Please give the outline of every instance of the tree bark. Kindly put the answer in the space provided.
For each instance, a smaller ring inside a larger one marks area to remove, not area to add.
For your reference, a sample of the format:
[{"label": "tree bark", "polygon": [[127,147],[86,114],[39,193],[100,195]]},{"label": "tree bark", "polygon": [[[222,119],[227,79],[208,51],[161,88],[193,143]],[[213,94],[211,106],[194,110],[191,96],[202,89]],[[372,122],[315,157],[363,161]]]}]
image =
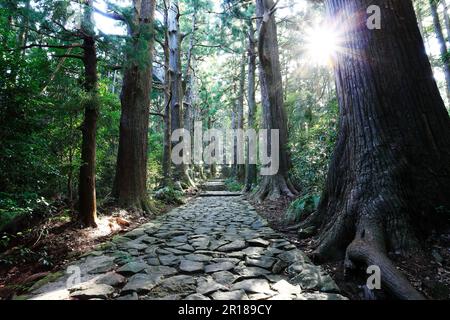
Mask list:
[{"label": "tree bark", "polygon": [[[184,100],[183,107],[183,113],[184,129],[190,132],[192,138],[193,136],[193,130],[194,126],[193,119],[194,90],[195,82],[191,69],[193,69],[194,62],[194,57],[193,53],[195,41],[195,35],[197,27],[197,8],[195,5],[192,20],[192,24],[190,38],[188,47],[187,52],[187,56],[185,70],[183,78],[183,96]],[[191,177],[190,172],[191,166],[188,164],[184,164],[183,170],[185,173],[185,177],[190,185],[195,187],[195,184]],[[192,161],[192,151],[190,155]]]},{"label": "tree bark", "polygon": [[99,101],[98,100],[97,60],[95,39],[95,35],[93,27],[93,0],[88,0],[85,4],[85,9],[82,27],[84,56],[83,59],[85,74],[85,78],[84,85],[87,96],[84,105],[85,112],[82,130],[81,163],[79,177],[79,217],[84,226],[89,227],[97,227],[96,218],[97,218],[96,207],[96,136]]},{"label": "tree bark", "polygon": [[450,103],[450,60],[448,54],[446,42],[443,33],[442,28],[437,9],[437,5],[438,1],[436,0],[429,0],[430,4],[431,14],[433,19],[433,23],[437,40],[438,40],[440,50],[442,67],[445,76],[446,84],[446,91],[448,100]]},{"label": "tree bark", "polygon": [[170,56],[168,32],[168,13],[169,9],[167,4],[168,0],[163,0],[164,8],[164,44],[165,72],[165,83],[164,81],[165,88],[164,93],[165,97],[164,104],[165,102],[164,121],[164,135],[163,158],[162,168],[163,172],[163,179],[162,186],[167,186],[171,184],[172,167],[171,164],[171,119],[171,92],[170,87],[171,83],[170,62]]},{"label": "tree bark", "polygon": [[[248,129],[255,129],[256,100],[255,88],[256,68],[256,49],[255,32],[252,20],[248,22],[249,29],[248,48],[248,117]],[[257,181],[257,169],[256,164],[250,164],[249,161],[250,157],[249,152],[250,148],[248,140],[247,140],[246,175],[246,181],[245,192],[250,192]]]},{"label": "tree bark", "polygon": [[129,56],[125,68],[121,97],[122,113],[121,117],[119,149],[113,193],[120,206],[149,212],[151,209],[149,205],[147,193],[147,172],[149,116],[150,96],[152,85],[152,76],[153,44],[155,0],[133,0],[133,7],[134,11],[131,32],[131,44],[133,48],[133,56]]},{"label": "tree bark", "polygon": [[442,0],[441,2],[443,9],[444,22],[447,34],[446,40],[449,44],[450,42],[450,18],[448,12],[448,6],[445,0]]},{"label": "tree bark", "polygon": [[[450,205],[450,139],[450,120],[432,74],[431,68],[419,30],[411,1],[361,0],[355,1],[327,0],[326,4],[329,20],[341,34],[342,49],[337,52],[334,66],[337,92],[340,110],[340,120],[338,140],[330,166],[326,185],[318,211],[307,218],[300,227],[320,226],[315,257],[320,260],[328,260],[346,257],[346,266],[351,269],[357,264],[376,265],[381,268],[383,286],[396,297],[404,299],[419,299],[423,298],[398,271],[388,257],[388,253],[395,252],[405,256],[420,249],[421,238],[433,225],[436,208]],[[367,9],[370,5],[378,5],[382,11],[382,30],[370,30],[366,27]]]},{"label": "tree bark", "polygon": [[[263,176],[260,184],[254,195],[255,199],[260,201],[269,200],[275,200],[281,197],[288,197],[293,198],[297,193],[295,188],[289,180],[288,173],[291,166],[289,154],[287,148],[288,139],[287,126],[287,118],[285,108],[283,102],[283,91],[277,35],[277,28],[274,15],[275,9],[275,5],[273,0],[256,0],[256,13],[258,17],[264,17],[257,20],[257,25],[259,30],[258,51],[260,63],[259,66],[259,75],[261,88],[263,119],[263,127],[269,130],[278,129],[280,138],[279,143],[280,147],[279,152],[279,156],[280,164],[278,173],[271,176]],[[270,148],[271,143],[269,134],[268,144]]]},{"label": "tree bark", "polygon": [[[169,58],[170,85],[171,97],[171,128],[172,132],[183,127],[183,94],[181,60],[181,54],[180,49],[181,39],[179,23],[179,15],[180,17],[178,0],[172,0],[169,10],[168,19],[169,47],[170,51]],[[175,181],[179,181],[187,187],[195,187],[195,185],[189,176],[185,164],[176,165],[173,173]]]},{"label": "tree bark", "polygon": [[[245,79],[245,73],[246,55],[244,51],[241,61],[240,65],[239,82],[239,88],[237,102],[237,129],[244,130],[244,101]],[[246,167],[244,163],[240,164],[237,164],[236,178],[238,182],[243,183],[245,182],[245,169]],[[243,134],[240,134],[240,139],[243,143]],[[238,147],[245,147],[245,145]]]}]

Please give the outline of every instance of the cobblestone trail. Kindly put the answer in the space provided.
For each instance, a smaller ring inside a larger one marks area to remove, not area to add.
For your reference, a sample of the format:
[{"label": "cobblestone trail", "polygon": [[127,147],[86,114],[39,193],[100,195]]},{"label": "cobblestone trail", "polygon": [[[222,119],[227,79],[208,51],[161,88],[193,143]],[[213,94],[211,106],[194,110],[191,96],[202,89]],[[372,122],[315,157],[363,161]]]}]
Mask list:
[{"label": "cobblestone trail", "polygon": [[[110,242],[101,245],[99,249],[88,254],[68,266],[67,273],[55,281],[34,290],[31,299],[58,299],[175,300],[262,300],[266,299],[281,300],[328,300],[345,299],[330,276],[324,273],[320,267],[313,264],[304,253],[268,226],[266,221],[259,216],[251,205],[240,197],[216,196],[210,194],[206,197],[200,197],[177,209],[122,236],[117,236]],[[77,271],[81,271],[81,283],[77,283]]]}]

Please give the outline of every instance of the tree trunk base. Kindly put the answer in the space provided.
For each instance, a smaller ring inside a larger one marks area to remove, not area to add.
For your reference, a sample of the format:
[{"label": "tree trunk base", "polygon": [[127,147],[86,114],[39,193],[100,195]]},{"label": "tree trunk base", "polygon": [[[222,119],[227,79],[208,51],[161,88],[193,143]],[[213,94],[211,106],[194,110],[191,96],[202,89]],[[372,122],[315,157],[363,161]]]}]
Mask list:
[{"label": "tree trunk base", "polygon": [[264,176],[260,184],[254,193],[251,198],[258,202],[262,202],[267,200],[271,201],[275,201],[279,199],[285,197],[294,199],[298,193],[298,192],[288,178],[286,178],[282,175],[278,174],[273,176]]}]

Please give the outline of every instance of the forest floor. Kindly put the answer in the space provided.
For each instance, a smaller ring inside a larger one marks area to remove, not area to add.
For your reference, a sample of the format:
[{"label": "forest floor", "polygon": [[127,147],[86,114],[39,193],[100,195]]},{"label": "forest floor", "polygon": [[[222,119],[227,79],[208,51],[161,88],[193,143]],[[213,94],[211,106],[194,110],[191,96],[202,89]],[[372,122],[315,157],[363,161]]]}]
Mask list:
[{"label": "forest floor", "polygon": [[[424,242],[424,247],[423,254],[406,259],[395,256],[391,256],[391,258],[416,289],[421,292],[429,299],[442,300],[446,300],[450,299],[450,228],[438,234],[434,234]],[[346,277],[344,275],[344,264],[342,260],[334,263],[326,263],[321,266],[330,274],[341,290],[343,294],[353,300],[380,299],[389,299],[389,295],[381,290],[373,294],[364,288],[367,278],[363,271]],[[299,240],[297,229],[296,231],[291,229],[279,218],[284,216],[289,206],[290,201],[285,199],[275,202],[266,202],[262,204],[253,203],[259,214],[266,218],[272,228],[282,233],[295,245],[309,256],[311,256],[314,249],[314,245],[312,239]]]},{"label": "forest floor", "polygon": [[[111,207],[104,208],[101,212],[109,212],[109,215],[99,214],[98,221],[98,229],[91,228],[81,229],[75,217],[68,217],[63,209],[60,214],[55,214],[49,219],[44,219],[29,227],[28,231],[21,232],[19,236],[12,239],[5,250],[0,253],[0,299],[9,299],[26,291],[35,283],[51,274],[72,260],[92,250],[101,243],[111,240],[114,236],[128,232],[154,219],[158,216],[166,213],[175,207],[174,205],[159,205],[157,214],[145,215],[135,212],[131,212]],[[188,194],[186,202],[194,195]]]}]

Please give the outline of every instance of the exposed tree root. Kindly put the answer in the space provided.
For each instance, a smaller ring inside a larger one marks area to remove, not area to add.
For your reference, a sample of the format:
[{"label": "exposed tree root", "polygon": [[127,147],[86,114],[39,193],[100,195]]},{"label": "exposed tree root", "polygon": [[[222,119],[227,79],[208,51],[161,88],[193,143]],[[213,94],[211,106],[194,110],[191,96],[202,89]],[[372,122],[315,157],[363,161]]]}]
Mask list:
[{"label": "exposed tree root", "polygon": [[[321,261],[328,260],[337,258],[342,250],[345,250],[345,264],[346,272],[355,269],[357,265],[372,266],[380,267],[382,288],[387,290],[392,296],[398,299],[409,300],[421,300],[425,299],[423,295],[417,291],[395,266],[386,254],[386,243],[384,225],[381,221],[374,221],[363,217],[356,228],[351,229],[353,224],[349,216],[343,215],[339,215],[335,223],[329,224],[321,231],[318,245],[314,253],[314,259]],[[348,235],[354,235],[354,240],[350,239]],[[350,244],[345,248],[348,243]]]},{"label": "exposed tree root", "polygon": [[260,184],[251,198],[258,202],[262,202],[266,200],[273,201],[277,200],[282,197],[294,198],[299,193],[289,181],[289,179],[279,174],[272,176],[264,176]]},{"label": "exposed tree root", "polygon": [[366,242],[362,239],[355,240],[348,246],[346,256],[346,268],[352,268],[354,263],[362,263],[368,266],[379,266],[381,273],[381,280],[382,286],[386,288],[395,298],[406,300],[421,300],[425,299],[423,295],[419,293],[401,273],[397,269],[381,248],[378,248]]}]

